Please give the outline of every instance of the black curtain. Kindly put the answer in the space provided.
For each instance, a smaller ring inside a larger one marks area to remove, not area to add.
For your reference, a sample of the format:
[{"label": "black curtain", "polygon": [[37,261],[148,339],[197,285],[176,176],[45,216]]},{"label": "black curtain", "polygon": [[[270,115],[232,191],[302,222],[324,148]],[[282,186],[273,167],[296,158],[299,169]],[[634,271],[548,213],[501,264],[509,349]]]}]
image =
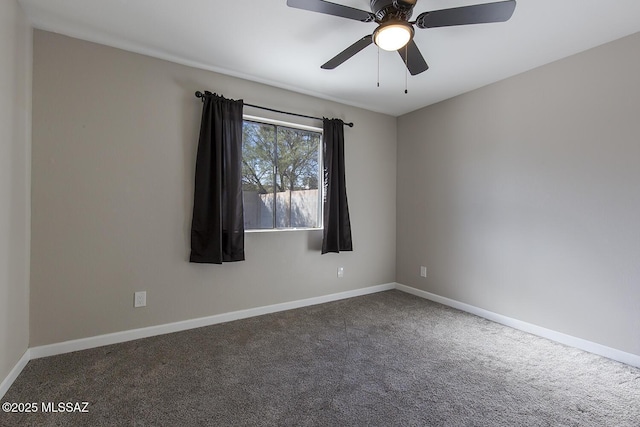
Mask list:
[{"label": "black curtain", "polygon": [[225,262],[245,260],[244,247],[244,230],[242,188],[242,152],[243,100],[231,100],[208,92],[203,98],[203,109],[196,163],[194,201],[191,234],[191,262],[221,264]]},{"label": "black curtain", "polygon": [[342,251],[352,251],[352,240],[346,190],[344,151],[344,124],[342,120],[323,118],[323,140],[325,187],[324,210],[324,227],[322,249],[322,254],[330,252],[338,253]]}]

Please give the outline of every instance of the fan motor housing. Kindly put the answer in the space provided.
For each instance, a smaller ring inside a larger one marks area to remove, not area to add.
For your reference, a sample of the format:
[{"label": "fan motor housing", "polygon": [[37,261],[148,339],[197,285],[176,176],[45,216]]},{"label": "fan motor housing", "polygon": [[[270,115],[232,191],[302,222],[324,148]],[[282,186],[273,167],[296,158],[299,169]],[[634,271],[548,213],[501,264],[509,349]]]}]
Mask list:
[{"label": "fan motor housing", "polygon": [[394,19],[403,21],[407,21],[411,17],[415,1],[401,0],[370,0],[370,6],[372,11],[376,18],[377,23],[384,22],[390,19]]}]

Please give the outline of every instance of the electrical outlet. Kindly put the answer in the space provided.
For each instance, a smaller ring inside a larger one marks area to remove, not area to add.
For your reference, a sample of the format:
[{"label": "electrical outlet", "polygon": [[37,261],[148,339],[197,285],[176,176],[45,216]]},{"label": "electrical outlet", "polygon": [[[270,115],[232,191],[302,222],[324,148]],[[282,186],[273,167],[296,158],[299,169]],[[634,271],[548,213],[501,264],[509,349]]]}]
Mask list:
[{"label": "electrical outlet", "polygon": [[421,266],[420,269],[420,276],[424,278],[428,277],[427,276],[427,267],[423,266]]},{"label": "electrical outlet", "polygon": [[344,276],[344,268],[342,267],[338,267],[337,272],[337,277],[339,278],[343,278]]},{"label": "electrical outlet", "polygon": [[146,291],[140,291],[134,293],[134,306],[135,308],[142,307],[146,306]]}]

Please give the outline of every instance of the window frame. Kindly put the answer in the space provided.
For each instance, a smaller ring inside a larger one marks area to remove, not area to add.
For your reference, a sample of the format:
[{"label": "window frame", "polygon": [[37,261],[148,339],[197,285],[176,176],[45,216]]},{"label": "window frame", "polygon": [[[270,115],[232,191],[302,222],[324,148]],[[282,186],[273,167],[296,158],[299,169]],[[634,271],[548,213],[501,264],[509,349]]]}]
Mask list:
[{"label": "window frame", "polygon": [[[261,233],[284,232],[307,231],[324,230],[324,201],[325,191],[324,156],[322,142],[323,129],[319,127],[290,122],[247,114],[243,114],[243,126],[246,121],[254,123],[278,126],[312,132],[320,134],[320,141],[318,147],[318,227],[276,227],[276,223],[273,228],[266,228],[244,229],[245,233]],[[243,141],[243,155],[244,153],[244,139]]]}]

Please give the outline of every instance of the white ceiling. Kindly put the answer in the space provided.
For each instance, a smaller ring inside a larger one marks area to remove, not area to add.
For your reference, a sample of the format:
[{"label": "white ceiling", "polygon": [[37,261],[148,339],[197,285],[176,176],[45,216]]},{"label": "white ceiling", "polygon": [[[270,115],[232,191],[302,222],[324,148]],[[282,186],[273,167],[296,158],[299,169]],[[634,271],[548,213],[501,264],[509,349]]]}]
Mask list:
[{"label": "white ceiling", "polygon": [[[425,73],[407,77],[408,94],[404,94],[406,73],[403,63],[396,52],[380,52],[380,87],[376,86],[378,49],[373,44],[334,70],[322,70],[319,66],[360,38],[372,32],[376,25],[287,7],[285,0],[19,0],[34,27],[279,87],[397,116],[593,47],[640,31],[640,0],[518,0],[515,12],[510,21],[503,23],[416,30],[415,40],[430,67]],[[490,0],[420,0],[415,7],[413,17],[425,11],[490,2]],[[333,2],[369,11],[369,0],[333,0]],[[249,93],[243,99],[251,103]]]}]

